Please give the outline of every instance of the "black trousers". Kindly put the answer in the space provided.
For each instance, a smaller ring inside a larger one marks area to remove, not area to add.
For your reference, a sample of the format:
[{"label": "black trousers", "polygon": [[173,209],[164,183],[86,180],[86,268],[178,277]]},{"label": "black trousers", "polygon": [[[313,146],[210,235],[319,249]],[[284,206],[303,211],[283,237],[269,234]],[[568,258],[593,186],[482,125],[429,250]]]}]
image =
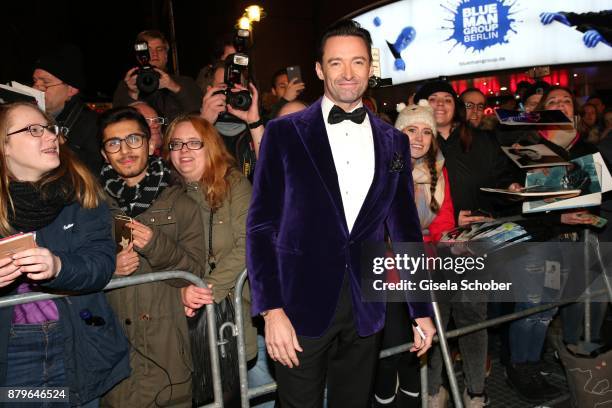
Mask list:
[{"label": "black trousers", "polygon": [[327,399],[329,408],[349,407],[354,408],[369,407],[380,343],[378,334],[361,338],[356,331],[348,282],[345,278],[334,320],[330,328],[319,338],[297,337],[304,352],[298,354],[300,365],[290,369],[275,361],[279,400],[281,408],[318,408],[323,406],[324,389],[327,383]]},{"label": "black trousers", "polygon": [[[400,388],[405,391],[413,393],[420,393],[420,362],[416,354],[407,351],[383,359],[378,362],[378,366],[374,392],[379,398],[388,399],[395,396],[398,379]],[[389,302],[387,305],[386,321],[382,336],[382,349],[386,349],[407,343],[413,341],[412,326],[406,303],[402,302]]]}]

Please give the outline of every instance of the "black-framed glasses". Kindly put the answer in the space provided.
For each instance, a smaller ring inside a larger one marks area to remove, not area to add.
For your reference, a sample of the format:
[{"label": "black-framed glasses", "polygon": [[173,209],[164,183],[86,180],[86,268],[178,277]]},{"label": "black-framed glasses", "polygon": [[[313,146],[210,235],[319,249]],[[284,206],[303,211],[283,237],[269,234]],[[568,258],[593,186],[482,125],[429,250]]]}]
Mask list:
[{"label": "black-framed glasses", "polygon": [[198,150],[203,148],[204,144],[202,141],[198,140],[190,140],[186,142],[178,141],[171,141],[168,145],[169,150],[172,151],[178,151],[182,150],[185,145],[190,150]]},{"label": "black-framed glasses", "polygon": [[476,109],[479,111],[484,111],[485,107],[485,104],[479,103],[481,104],[475,104],[470,102],[466,102],[465,105],[466,109]]},{"label": "black-framed glasses", "polygon": [[68,128],[63,126],[53,125],[32,124],[20,129],[7,134],[9,136],[19,133],[23,132],[28,131],[32,137],[42,137],[45,130],[57,136],[66,136],[70,130]]},{"label": "black-framed glasses", "polygon": [[132,149],[136,149],[142,147],[143,144],[146,137],[144,134],[134,133],[130,134],[123,138],[116,137],[107,139],[103,142],[103,146],[104,150],[108,153],[115,153],[121,151],[121,143],[125,142],[128,147]]},{"label": "black-framed glasses", "polygon": [[148,117],[146,118],[145,118],[149,125],[157,124],[158,125],[163,125],[167,124],[167,119],[163,117]]}]

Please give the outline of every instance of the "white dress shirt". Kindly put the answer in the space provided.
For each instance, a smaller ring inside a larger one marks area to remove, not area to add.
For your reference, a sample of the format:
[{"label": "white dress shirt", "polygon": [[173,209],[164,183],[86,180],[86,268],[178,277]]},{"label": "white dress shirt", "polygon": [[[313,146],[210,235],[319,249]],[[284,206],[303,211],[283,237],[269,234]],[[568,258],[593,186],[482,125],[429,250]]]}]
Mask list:
[{"label": "white dress shirt", "polygon": [[[348,120],[332,125],[327,122],[328,116],[334,104],[329,98],[323,96],[321,106],[326,129],[338,178],[338,182],[342,199],[348,230],[351,231],[371,185],[373,180],[375,163],[373,137],[370,121],[367,115],[361,125]],[[361,101],[354,109],[362,107]]]}]

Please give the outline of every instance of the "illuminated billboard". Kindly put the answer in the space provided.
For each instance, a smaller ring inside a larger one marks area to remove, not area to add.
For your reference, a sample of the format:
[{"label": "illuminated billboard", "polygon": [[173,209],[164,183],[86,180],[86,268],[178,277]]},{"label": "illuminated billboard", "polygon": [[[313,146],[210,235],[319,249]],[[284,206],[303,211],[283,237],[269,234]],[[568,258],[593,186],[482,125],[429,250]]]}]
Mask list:
[{"label": "illuminated billboard", "polygon": [[371,32],[374,48],[379,48],[381,76],[392,78],[394,84],[417,81],[440,76],[453,76],[485,71],[505,70],[514,68],[602,61],[612,61],[612,43],[610,25],[612,18],[612,0],[602,0],[403,0],[374,9],[353,18]]}]

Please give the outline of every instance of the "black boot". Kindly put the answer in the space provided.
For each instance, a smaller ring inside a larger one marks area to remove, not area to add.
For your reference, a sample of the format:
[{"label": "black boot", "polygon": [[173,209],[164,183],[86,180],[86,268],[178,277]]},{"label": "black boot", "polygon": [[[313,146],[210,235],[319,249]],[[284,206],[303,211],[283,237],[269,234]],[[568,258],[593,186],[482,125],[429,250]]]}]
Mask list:
[{"label": "black boot", "polygon": [[400,389],[398,389],[396,396],[396,408],[417,408],[421,407],[421,400],[418,391],[416,396],[407,394]]},{"label": "black boot", "polygon": [[549,383],[540,372],[538,363],[512,363],[507,365],[506,370],[508,384],[525,400],[531,402],[535,402],[558,396],[561,391]]}]

